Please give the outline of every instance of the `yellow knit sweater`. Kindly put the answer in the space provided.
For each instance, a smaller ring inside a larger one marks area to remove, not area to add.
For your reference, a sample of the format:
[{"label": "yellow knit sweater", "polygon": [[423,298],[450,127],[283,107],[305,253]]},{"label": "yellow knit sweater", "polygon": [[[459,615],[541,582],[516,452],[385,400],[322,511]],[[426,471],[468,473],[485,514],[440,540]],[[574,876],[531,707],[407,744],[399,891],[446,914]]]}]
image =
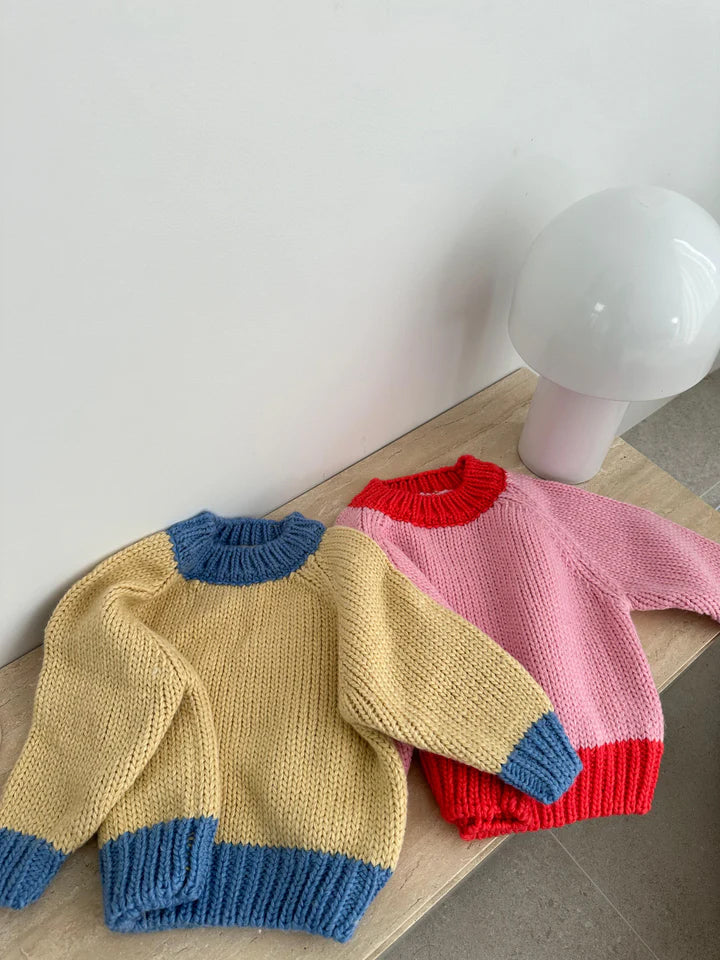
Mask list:
[{"label": "yellow knit sweater", "polygon": [[406,822],[406,776],[397,740],[502,776],[519,785],[562,766],[569,748],[561,732],[556,743],[533,741],[534,724],[553,709],[546,696],[522,667],[480,631],[414,587],[368,536],[349,528],[330,529],[294,513],[281,522],[222,518],[205,512],[132,545],[106,560],[69,590],[49,621],[31,731],[0,802],[0,904],[19,908],[39,897],[65,857],[98,831],[106,921],[115,930],[144,930],[204,924],[229,924],[302,929],[346,940],[397,862]]}]

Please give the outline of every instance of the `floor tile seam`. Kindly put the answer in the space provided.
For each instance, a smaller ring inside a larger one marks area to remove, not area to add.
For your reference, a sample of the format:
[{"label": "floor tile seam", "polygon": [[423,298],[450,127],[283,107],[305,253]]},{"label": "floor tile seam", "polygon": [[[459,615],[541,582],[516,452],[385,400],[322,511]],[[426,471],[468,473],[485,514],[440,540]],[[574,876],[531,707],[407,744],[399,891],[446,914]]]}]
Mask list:
[{"label": "floor tile seam", "polygon": [[703,493],[699,494],[700,498],[704,498],[715,490],[720,487],[720,481],[716,481],[706,490]]},{"label": "floor tile seam", "polygon": [[614,911],[622,920],[648,951],[651,956],[655,960],[662,960],[655,952],[627,918],[605,892],[565,846],[559,838],[553,829],[550,833],[563,851]]}]

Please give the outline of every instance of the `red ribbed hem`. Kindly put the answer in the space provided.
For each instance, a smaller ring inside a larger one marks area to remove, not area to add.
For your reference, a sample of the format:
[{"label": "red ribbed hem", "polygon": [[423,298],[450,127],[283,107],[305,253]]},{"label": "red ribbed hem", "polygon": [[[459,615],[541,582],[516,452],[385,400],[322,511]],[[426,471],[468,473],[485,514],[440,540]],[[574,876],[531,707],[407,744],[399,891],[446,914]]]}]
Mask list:
[{"label": "red ribbed hem", "polygon": [[556,803],[544,805],[503,782],[497,777],[433,754],[420,753],[422,767],[445,820],[456,825],[461,837],[466,840],[482,839],[507,834],[559,827],[579,820],[612,815],[644,814],[650,811],[663,751],[662,741],[631,740],[577,750],[584,767],[570,788]]}]

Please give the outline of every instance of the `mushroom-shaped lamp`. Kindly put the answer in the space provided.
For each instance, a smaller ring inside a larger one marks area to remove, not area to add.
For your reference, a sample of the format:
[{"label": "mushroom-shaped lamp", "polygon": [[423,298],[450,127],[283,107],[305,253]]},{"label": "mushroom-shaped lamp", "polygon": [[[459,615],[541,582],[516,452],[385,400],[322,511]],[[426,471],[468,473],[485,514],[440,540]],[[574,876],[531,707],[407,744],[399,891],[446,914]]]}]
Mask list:
[{"label": "mushroom-shaped lamp", "polygon": [[509,321],[510,338],[518,353],[540,377],[518,447],[523,462],[538,476],[578,484],[592,477],[600,468],[629,402],[674,396],[692,386],[708,372],[720,348],[720,227],[706,211],[684,196],[665,189],[643,186],[605,190],[580,200],[551,221],[534,242],[517,279]]}]

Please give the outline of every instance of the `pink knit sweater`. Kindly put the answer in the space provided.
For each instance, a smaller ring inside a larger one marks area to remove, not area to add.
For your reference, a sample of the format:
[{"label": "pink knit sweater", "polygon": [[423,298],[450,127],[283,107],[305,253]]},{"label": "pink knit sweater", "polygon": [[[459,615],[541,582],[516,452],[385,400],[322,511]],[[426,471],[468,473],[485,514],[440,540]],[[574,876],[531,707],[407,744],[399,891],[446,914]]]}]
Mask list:
[{"label": "pink knit sweater", "polygon": [[419,587],[487,632],[526,667],[546,690],[584,766],[571,790],[547,807],[488,775],[436,755],[421,755],[422,765],[444,817],[455,824],[465,839],[557,826],[579,819],[611,814],[646,813],[650,808],[662,753],[663,721],[659,697],[630,615],[631,611],[678,607],[720,618],[720,546],[651,512],[570,486],[506,472],[499,467],[465,455],[452,467],[387,481],[373,480],[339,516],[337,523],[359,528],[379,543],[394,563]]}]

